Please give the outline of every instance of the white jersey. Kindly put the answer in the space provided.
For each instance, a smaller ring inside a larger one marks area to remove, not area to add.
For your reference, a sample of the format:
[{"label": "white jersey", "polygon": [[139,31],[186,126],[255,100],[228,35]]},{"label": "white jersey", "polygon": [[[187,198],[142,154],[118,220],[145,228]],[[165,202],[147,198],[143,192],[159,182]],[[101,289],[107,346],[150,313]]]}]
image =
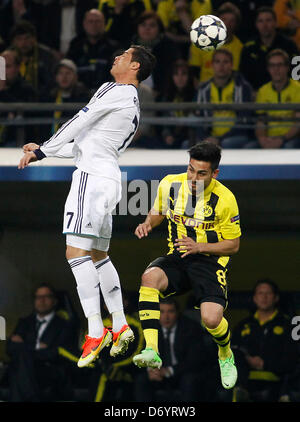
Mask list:
[{"label": "white jersey", "polygon": [[[140,110],[138,96],[136,87],[133,85],[110,82],[103,84],[93,96],[88,104],[66,123],[47,141],[40,148],[41,152],[47,157],[51,157],[55,156],[64,157],[70,156],[70,150],[72,147],[72,153],[76,167],[82,171],[97,176],[102,176],[119,181],[121,180],[121,175],[118,163],[118,159],[121,153],[124,152],[132,140],[138,127],[140,116]],[[72,140],[75,142],[68,145]]]}]

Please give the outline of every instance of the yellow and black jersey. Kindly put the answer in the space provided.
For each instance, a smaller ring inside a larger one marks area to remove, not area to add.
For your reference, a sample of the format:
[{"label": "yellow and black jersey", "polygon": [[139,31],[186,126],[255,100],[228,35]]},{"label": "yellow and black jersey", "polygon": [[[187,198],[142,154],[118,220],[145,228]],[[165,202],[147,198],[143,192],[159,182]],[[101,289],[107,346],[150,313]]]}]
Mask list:
[{"label": "yellow and black jersey", "polygon": [[[187,172],[182,174],[168,175],[160,182],[156,198],[153,207],[154,211],[166,216],[168,223],[168,245],[169,249],[168,254],[177,254],[179,253],[174,246],[175,239],[187,236],[192,238],[199,243],[214,243],[222,241],[226,239],[234,239],[241,236],[240,221],[238,206],[235,197],[232,192],[217,180],[213,179],[207,188],[199,195],[192,195],[188,185],[187,176]],[[225,267],[229,261],[229,256],[222,256],[218,258],[218,263]]]},{"label": "yellow and black jersey", "polygon": [[[270,82],[262,86],[258,91],[256,99],[256,103],[271,103],[277,104],[284,103],[282,104],[293,103],[300,103],[300,86],[299,82],[294,80],[290,79],[287,85],[279,92],[274,88],[272,82]],[[294,117],[296,111],[299,112],[299,109],[295,108],[294,110],[270,110],[266,111],[258,110],[257,113],[267,115],[271,117],[281,118],[286,119],[281,126],[279,121],[269,121],[267,136],[282,136],[289,132],[290,128],[296,123],[288,119]]]}]

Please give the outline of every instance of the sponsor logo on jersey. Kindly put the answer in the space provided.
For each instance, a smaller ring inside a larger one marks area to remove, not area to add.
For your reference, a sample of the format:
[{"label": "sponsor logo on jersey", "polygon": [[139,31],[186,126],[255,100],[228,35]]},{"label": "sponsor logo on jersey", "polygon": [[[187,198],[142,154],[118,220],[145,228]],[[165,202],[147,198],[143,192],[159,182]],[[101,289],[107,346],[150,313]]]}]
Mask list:
[{"label": "sponsor logo on jersey", "polygon": [[169,210],[168,213],[168,218],[169,218],[174,222],[183,224],[183,225],[195,228],[199,228],[205,230],[209,230],[214,228],[214,222],[205,222],[205,221],[194,218],[188,217],[182,215],[176,214],[171,210]]}]

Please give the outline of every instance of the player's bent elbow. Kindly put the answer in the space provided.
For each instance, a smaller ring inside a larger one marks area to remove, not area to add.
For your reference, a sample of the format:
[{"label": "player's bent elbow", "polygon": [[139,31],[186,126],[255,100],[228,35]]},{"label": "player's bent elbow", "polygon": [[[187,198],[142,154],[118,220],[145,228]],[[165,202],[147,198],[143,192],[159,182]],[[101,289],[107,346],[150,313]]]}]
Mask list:
[{"label": "player's bent elbow", "polygon": [[234,239],[232,243],[231,254],[232,255],[236,254],[239,250],[240,246],[240,239],[238,238],[236,239]]}]

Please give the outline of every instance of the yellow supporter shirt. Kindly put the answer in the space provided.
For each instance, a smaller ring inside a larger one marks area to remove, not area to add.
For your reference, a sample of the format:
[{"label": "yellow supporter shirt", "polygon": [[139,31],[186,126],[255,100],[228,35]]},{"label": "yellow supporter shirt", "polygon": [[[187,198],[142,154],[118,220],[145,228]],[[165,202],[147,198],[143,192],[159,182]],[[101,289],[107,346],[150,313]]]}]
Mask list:
[{"label": "yellow supporter shirt", "polygon": [[[210,102],[216,104],[229,103],[233,103],[235,83],[233,77],[230,82],[226,86],[222,88],[218,88],[212,81],[211,84]],[[213,117],[220,118],[230,118],[230,120],[225,122],[216,122],[212,124],[212,129],[211,136],[220,137],[224,135],[231,129],[235,122],[236,114],[234,111],[227,110],[219,111],[213,111]]]},{"label": "yellow supporter shirt", "polygon": [[[189,58],[189,65],[191,66],[200,67],[200,74],[199,78],[200,82],[206,81],[213,77],[212,60],[213,55],[214,51],[205,51],[198,48],[192,43],[190,47]],[[238,70],[239,69],[241,53],[243,46],[242,42],[234,35],[233,38],[229,43],[224,44],[221,48],[227,50],[231,52],[233,56],[233,70]]]},{"label": "yellow supporter shirt", "polygon": [[[169,28],[173,22],[178,22],[179,20],[178,16],[176,12],[174,4],[174,0],[161,0],[158,5],[157,9],[157,13],[160,17],[162,21],[165,28]],[[202,15],[211,14],[212,10],[211,0],[192,0],[190,4],[190,11],[192,19],[194,20]]]},{"label": "yellow supporter shirt", "polygon": [[[258,103],[272,103],[276,104],[283,103],[300,103],[300,86],[299,82],[294,80],[290,79],[288,84],[283,90],[279,92],[274,89],[271,81],[263,86],[258,90],[256,101]],[[284,136],[294,124],[293,122],[284,121],[283,125],[280,125],[280,121],[271,121],[267,123],[269,124],[267,136]],[[265,111],[259,109],[258,113],[276,117],[283,118],[287,119],[295,115],[295,110],[265,110]]]},{"label": "yellow supporter shirt", "polygon": [[[168,221],[168,245],[169,249],[168,254],[175,254],[179,253],[174,246],[175,238],[182,238],[184,235],[193,238],[196,242],[203,243],[215,243],[227,239],[234,239],[241,236],[240,221],[238,206],[235,197],[231,191],[221,183],[215,179],[213,179],[202,195],[193,196],[188,186],[187,177],[187,173],[168,175],[160,182],[153,209],[160,214],[165,215]],[[230,256],[222,256],[217,258],[219,264],[225,267],[229,263]]]}]

